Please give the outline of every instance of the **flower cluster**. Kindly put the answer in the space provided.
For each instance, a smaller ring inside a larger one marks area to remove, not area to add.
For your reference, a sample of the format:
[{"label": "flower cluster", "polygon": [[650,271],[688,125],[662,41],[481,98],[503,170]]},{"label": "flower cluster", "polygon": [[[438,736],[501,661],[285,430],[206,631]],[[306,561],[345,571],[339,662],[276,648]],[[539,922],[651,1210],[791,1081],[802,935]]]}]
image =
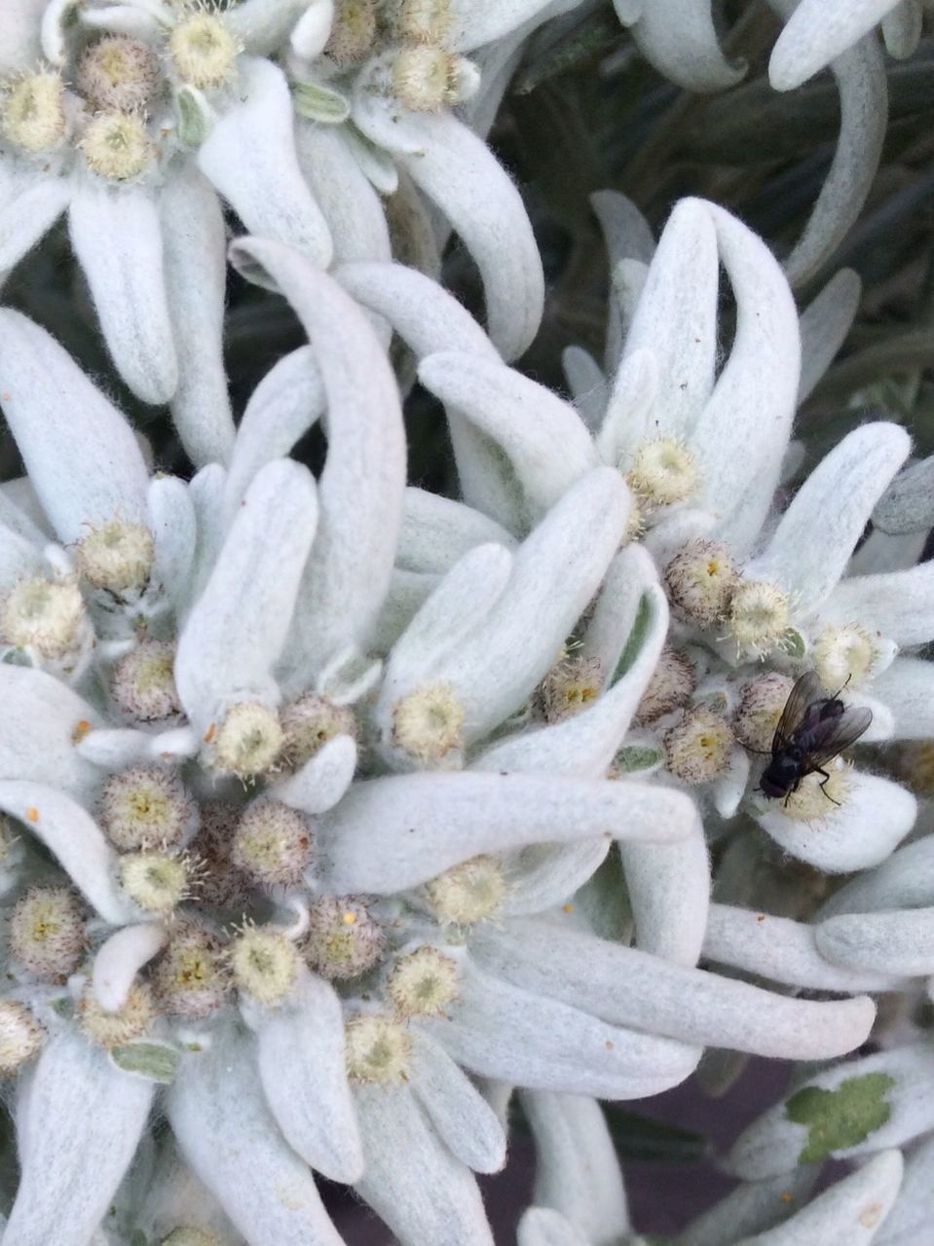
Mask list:
[{"label": "flower cluster", "polygon": [[[193,475],[162,473],[146,440],[49,332],[18,311],[0,308],[0,405],[25,471],[0,489],[0,904],[5,976],[0,1002],[0,1075],[8,1079],[18,1172],[0,1181],[2,1246],[340,1246],[314,1174],[352,1186],[403,1246],[493,1246],[477,1176],[504,1166],[512,1104],[529,1124],[539,1167],[519,1246],[637,1244],[602,1100],[645,1099],[701,1074],[723,1091],[751,1055],[803,1063],[784,1098],[743,1131],[724,1162],[738,1188],[684,1230],[683,1246],[919,1241],[934,1163],[929,1003],[934,997],[934,844],[924,803],[884,765],[918,782],[934,730],[934,564],[922,560],[932,509],[930,460],[908,467],[909,435],[893,420],[864,420],[814,463],[794,424],[845,339],[859,302],[860,279],[844,268],[800,312],[793,291],[821,269],[861,209],[881,150],[879,21],[890,52],[908,56],[921,34],[921,3],[771,2],[783,25],[768,62],[773,87],[789,91],[829,64],[841,95],[841,140],[811,218],[784,263],[735,215],[705,198],[682,198],[656,241],[636,205],[614,190],[594,195],[611,272],[604,359],[572,346],[563,355],[570,401],[514,367],[543,316],[544,272],[522,197],[485,142],[511,73],[544,24],[577,20],[575,0],[13,0],[0,38],[0,277],[12,271],[63,212],[115,369],[142,402],[168,405]],[[639,50],[675,83],[702,92],[736,86],[745,71],[718,44],[710,6],[674,0],[614,0]],[[221,352],[228,271],[286,300],[309,341],[271,366],[234,425]],[[408,485],[403,401],[411,371],[447,417],[458,497]],[[485,329],[435,278],[451,230],[476,260],[486,301]],[[779,739],[794,770],[784,792],[762,779]],[[300,441],[319,424],[327,446],[317,477],[301,460]],[[847,734],[799,732],[823,713],[860,726]],[[854,1168],[814,1194],[819,1163],[854,1159]]]}]

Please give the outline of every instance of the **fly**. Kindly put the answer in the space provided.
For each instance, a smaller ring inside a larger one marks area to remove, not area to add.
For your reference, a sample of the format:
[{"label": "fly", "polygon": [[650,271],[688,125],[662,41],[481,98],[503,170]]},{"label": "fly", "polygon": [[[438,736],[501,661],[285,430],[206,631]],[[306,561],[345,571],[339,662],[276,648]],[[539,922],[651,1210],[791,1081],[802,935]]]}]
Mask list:
[{"label": "fly", "polygon": [[792,688],[775,732],[771,747],[771,759],[761,778],[760,789],[769,798],[788,797],[798,789],[803,778],[812,773],[822,775],[820,786],[828,800],[837,804],[825,789],[831,775],[822,767],[854,742],[868,729],[872,719],[872,711],[865,707],[846,706],[837,694],[828,697],[815,672],[810,671],[799,677]]}]

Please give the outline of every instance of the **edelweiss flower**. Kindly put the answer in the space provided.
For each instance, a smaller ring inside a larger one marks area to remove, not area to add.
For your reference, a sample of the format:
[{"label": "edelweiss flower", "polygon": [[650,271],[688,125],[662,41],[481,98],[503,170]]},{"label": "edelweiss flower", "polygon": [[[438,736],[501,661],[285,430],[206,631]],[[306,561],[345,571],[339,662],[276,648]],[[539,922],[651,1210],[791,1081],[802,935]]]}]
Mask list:
[{"label": "edelweiss flower", "polygon": [[87,278],[108,349],[127,384],[147,403],[170,403],[186,449],[197,464],[228,460],[234,439],[220,349],[225,272],[225,230],[217,191],[250,229],[294,243],[325,267],[333,253],[327,226],[302,177],[294,148],[291,98],[284,74],[263,55],[279,46],[306,6],[306,0],[289,0],[278,6],[255,0],[227,9],[208,4],[163,3],[51,0],[42,15],[33,0],[11,0],[3,20],[35,25],[35,38],[23,42],[18,59],[4,61],[0,111],[0,275],[2,279],[66,209],[72,245]]},{"label": "edelweiss flower", "polygon": [[[284,245],[247,238],[236,249],[288,293],[315,343],[278,364],[253,396],[227,470],[211,465],[186,483],[148,475],[131,429],[45,332],[12,311],[0,314],[3,403],[34,488],[33,515],[4,502],[6,620],[22,583],[75,588],[82,627],[52,593],[25,614],[41,631],[7,638],[12,662],[0,667],[8,729],[0,734],[0,809],[23,826],[18,844],[4,832],[4,875],[15,981],[2,1002],[4,1069],[24,1071],[17,1115],[22,1175],[4,1239],[85,1243],[105,1214],[140,1141],[158,1084],[181,1154],[246,1239],[336,1241],[307,1167],[354,1184],[404,1242],[491,1240],[471,1169],[498,1168],[506,1144],[496,1117],[461,1069],[519,1085],[624,1098],[657,1092],[689,1076],[706,1041],[790,1056],[835,1056],[863,1042],[874,1010],[866,998],[826,1004],[791,1000],[690,968],[700,948],[709,883],[693,803],[662,787],[602,780],[649,678],[668,624],[663,594],[654,588],[652,622],[593,718],[488,738],[527,702],[603,579],[627,525],[628,493],[618,473],[599,467],[575,484],[520,545],[482,544],[455,563],[386,654],[383,674],[374,648],[403,499],[403,443],[396,385],[368,321],[328,277]],[[611,838],[623,845],[643,950],[623,948],[578,929],[576,892],[606,855]],[[593,950],[615,987],[563,999],[565,970],[536,984],[528,969],[538,937],[554,943],[555,965]],[[304,467],[280,457],[325,408],[330,452],[317,489]],[[688,864],[692,880],[682,922],[672,929],[662,892]],[[668,976],[679,1007],[632,1005]],[[38,839],[62,867],[51,879],[31,846]],[[605,643],[621,651],[630,627]]]},{"label": "edelweiss flower", "polygon": [[[755,752],[767,752],[795,673],[814,667],[830,694],[874,707],[873,740],[925,730],[910,725],[916,679],[927,689],[928,664],[917,658],[894,658],[898,646],[917,646],[931,635],[929,565],[878,575],[844,575],[877,500],[908,453],[908,438],[897,426],[871,423],[849,435],[815,470],[782,515],[773,508],[796,405],[818,378],[843,334],[853,292],[849,279],[837,279],[799,322],[785,279],[763,244],[721,208],[687,200],[674,211],[638,295],[621,313],[625,337],[612,386],[579,354],[570,356],[576,385],[592,381],[580,400],[593,433],[567,403],[492,358],[489,348],[460,333],[462,350],[428,354],[418,375],[446,404],[461,459],[464,497],[518,535],[599,460],[621,471],[633,492],[644,541],[621,566],[650,583],[655,577],[642,550],[651,552],[675,613],[669,643],[637,718],[641,766],[663,762],[670,778],[696,791],[709,790],[719,816],[730,819],[744,800]],[[914,823],[915,799],[887,780],[851,771],[836,764],[825,792],[812,775],[786,806],[750,795],[746,807],[783,849],[827,872],[864,868],[883,860]],[[737,302],[737,326],[729,358],[716,368],[718,264],[724,263]],[[388,294],[373,299],[372,282],[347,272],[352,288],[406,335],[404,319]],[[579,657],[600,660],[605,678],[616,658],[603,651],[603,614],[598,606],[593,640],[585,641]],[[513,479],[506,479],[480,438],[492,438],[507,456]],[[450,321],[417,350],[454,337]],[[853,571],[868,565],[873,542],[857,556]],[[465,446],[462,422],[476,440]]]},{"label": "edelweiss flower", "polygon": [[[445,232],[436,237],[431,214],[436,210],[459,235],[478,264],[485,289],[490,336],[507,359],[522,354],[534,336],[541,318],[544,290],[541,262],[524,206],[516,189],[483,141],[523,40],[544,17],[569,6],[537,0],[432,0],[396,0],[382,8],[373,0],[340,0],[326,44],[294,45],[290,64],[298,116],[297,141],[302,170],[329,223],[338,260],[389,260],[391,234],[396,255],[433,275],[438,269]],[[453,106],[468,102],[469,115],[455,116]],[[376,191],[388,196],[385,214]]]}]

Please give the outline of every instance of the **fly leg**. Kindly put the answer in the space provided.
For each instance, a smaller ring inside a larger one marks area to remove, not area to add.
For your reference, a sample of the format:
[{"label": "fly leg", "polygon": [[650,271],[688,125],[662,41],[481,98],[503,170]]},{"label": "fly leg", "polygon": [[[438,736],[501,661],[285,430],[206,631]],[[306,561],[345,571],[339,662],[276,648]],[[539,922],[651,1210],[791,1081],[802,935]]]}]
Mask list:
[{"label": "fly leg", "polygon": [[789,802],[792,795],[796,793],[799,789],[801,780],[799,778],[795,780],[793,785],[786,794],[783,806],[787,808]]},{"label": "fly leg", "polygon": [[841,802],[836,801],[833,797],[830,796],[826,789],[826,785],[832,776],[822,768],[817,768],[815,772],[823,777],[819,785],[826,798],[832,803],[841,808]]}]

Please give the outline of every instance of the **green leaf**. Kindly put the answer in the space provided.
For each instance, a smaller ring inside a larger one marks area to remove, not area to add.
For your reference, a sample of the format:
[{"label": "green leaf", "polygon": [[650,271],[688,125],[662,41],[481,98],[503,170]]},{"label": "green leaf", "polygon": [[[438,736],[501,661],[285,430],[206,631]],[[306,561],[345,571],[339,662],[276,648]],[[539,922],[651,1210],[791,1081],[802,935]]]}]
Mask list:
[{"label": "green leaf", "polygon": [[296,112],[301,116],[313,121],[328,124],[340,124],[347,120],[350,114],[350,104],[348,99],[341,93],[317,83],[305,82],[293,85],[293,97]]},{"label": "green leaf", "polygon": [[817,1087],[805,1087],[790,1098],[786,1105],[786,1114],[789,1120],[807,1127],[809,1132],[808,1140],[799,1157],[801,1163],[818,1163],[829,1157],[834,1152],[852,1147],[860,1143],[889,1120],[892,1111],[884,1095],[896,1085],[894,1079],[887,1074],[875,1073],[848,1079],[835,1090],[827,1090]]},{"label": "green leaf", "polygon": [[789,628],[781,643],[780,647],[782,651],[794,659],[801,659],[805,657],[806,653],[806,642],[800,633],[794,629]]},{"label": "green leaf", "polygon": [[608,1127],[619,1157],[623,1162],[634,1160],[685,1163],[695,1162],[703,1158],[707,1151],[707,1141],[702,1135],[692,1131],[649,1119],[640,1115],[610,1105],[604,1107]]},{"label": "green leaf", "polygon": [[651,748],[634,746],[628,746],[621,749],[616,757],[616,763],[620,770],[626,773],[631,773],[645,770],[653,767],[661,761],[662,755],[659,751]]},{"label": "green leaf", "polygon": [[122,1070],[162,1084],[171,1084],[176,1075],[180,1059],[180,1054],[177,1048],[169,1044],[150,1040],[137,1040],[112,1049],[110,1055],[114,1064]]},{"label": "green leaf", "polygon": [[533,51],[527,63],[520,72],[512,89],[515,94],[528,94],[541,84],[559,75],[581,69],[587,69],[621,45],[624,37],[619,23],[611,13],[596,12],[590,19],[548,46]]},{"label": "green leaf", "polygon": [[204,141],[210,128],[210,121],[205,102],[198,92],[189,87],[181,87],[176,96],[179,119],[179,136],[187,146],[197,147]]},{"label": "green leaf", "polygon": [[617,682],[633,665],[644,643],[651,619],[651,609],[650,600],[647,595],[643,595],[639,605],[635,620],[611,680],[611,686]]}]

